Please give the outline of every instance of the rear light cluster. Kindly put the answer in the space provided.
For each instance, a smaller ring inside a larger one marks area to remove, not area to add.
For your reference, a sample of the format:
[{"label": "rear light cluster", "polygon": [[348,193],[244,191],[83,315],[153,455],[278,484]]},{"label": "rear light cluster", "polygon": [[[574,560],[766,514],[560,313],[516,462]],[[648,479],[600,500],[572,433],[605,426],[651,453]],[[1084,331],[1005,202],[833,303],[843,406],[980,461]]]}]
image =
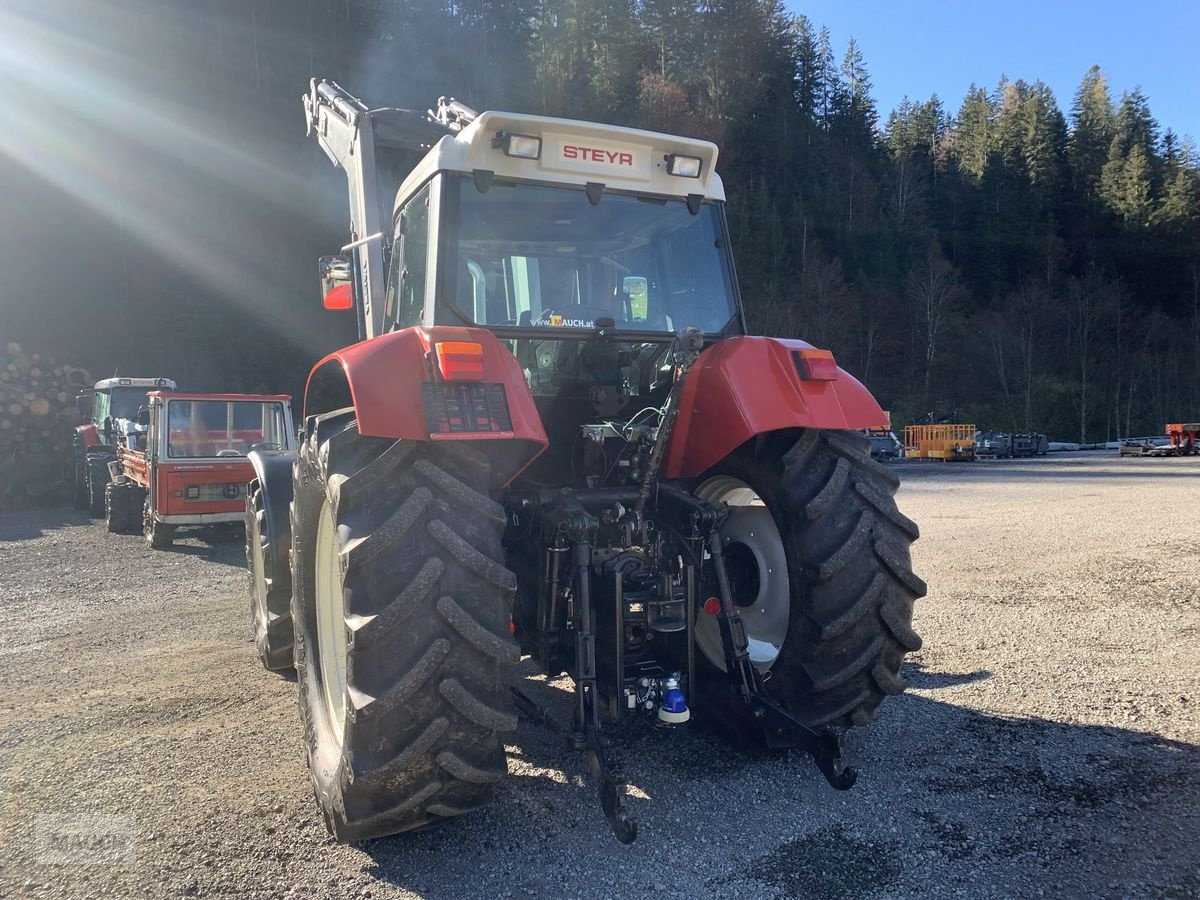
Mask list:
[{"label": "rear light cluster", "polygon": [[484,383],[485,367],[483,346],[476,342],[462,341],[434,342],[433,353],[436,363],[436,373],[441,379],[422,385],[423,401],[427,427],[431,436],[462,434],[512,433],[512,422],[504,385],[500,383]]},{"label": "rear light cluster", "polygon": [[796,351],[792,353],[800,379],[815,381],[829,381],[838,380],[839,370],[836,361],[831,351],[813,348]]},{"label": "rear light cluster", "polygon": [[434,347],[438,368],[442,378],[447,381],[481,381],[484,377],[484,358],[482,345],[474,342],[437,342]]}]

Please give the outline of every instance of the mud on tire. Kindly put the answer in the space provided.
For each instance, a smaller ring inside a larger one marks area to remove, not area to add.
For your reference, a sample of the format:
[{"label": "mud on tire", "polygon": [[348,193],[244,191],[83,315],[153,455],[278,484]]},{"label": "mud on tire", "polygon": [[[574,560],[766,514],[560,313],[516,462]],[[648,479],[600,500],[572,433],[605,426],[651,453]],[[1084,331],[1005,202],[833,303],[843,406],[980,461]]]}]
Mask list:
[{"label": "mud on tire", "polygon": [[870,458],[868,438],[853,432],[811,430],[777,434],[756,449],[744,447],[710,473],[731,475],[747,483],[765,502],[778,527],[786,552],[791,599],[786,637],[765,686],[799,719],[813,726],[846,727],[874,722],[883,698],[904,691],[900,670],[905,653],[919,649],[922,641],[912,627],[913,603],[926,592],[926,584],[911,571],[910,546],[918,536],[918,526],[898,511],[894,497],[900,481],[888,469]]},{"label": "mud on tire", "polygon": [[245,524],[246,558],[249,578],[250,602],[256,649],[263,666],[270,671],[286,671],[293,668],[293,621],[291,611],[291,574],[281,550],[268,542],[264,524],[266,516],[262,490],[257,481],[252,481],[247,501]]},{"label": "mud on tire", "polygon": [[[352,412],[344,411],[312,419],[296,465],[292,528],[293,611],[296,638],[295,657],[308,760],[316,797],[330,831],[341,841],[352,841],[431,826],[491,802],[494,783],[507,772],[501,735],[517,726],[508,677],[519,652],[507,626],[516,577],[502,563],[503,508],[487,495],[490,467],[484,452],[462,444],[430,444],[359,436]],[[316,542],[320,515],[334,515],[347,634],[344,733],[340,747],[324,699],[317,620]]]}]

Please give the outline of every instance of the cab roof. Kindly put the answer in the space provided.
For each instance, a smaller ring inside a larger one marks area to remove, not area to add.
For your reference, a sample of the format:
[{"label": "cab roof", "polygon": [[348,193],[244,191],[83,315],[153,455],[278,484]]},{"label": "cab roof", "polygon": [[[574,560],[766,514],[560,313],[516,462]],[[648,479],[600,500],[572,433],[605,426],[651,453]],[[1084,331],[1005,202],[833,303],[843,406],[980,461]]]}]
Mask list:
[{"label": "cab roof", "polygon": [[[438,171],[469,173],[482,170],[500,178],[554,184],[582,186],[595,182],[612,189],[655,196],[685,198],[693,194],[716,202],[725,200],[722,181],[715,171],[718,150],[713,142],[631,128],[566,119],[493,111],[483,112],[457,134],[443,136],[404,180],[397,194],[398,204]],[[505,153],[505,138],[511,134],[541,139],[540,153],[537,159],[511,157]],[[673,156],[693,157],[701,160],[698,178],[669,174],[668,159]]]},{"label": "cab roof", "polygon": [[269,395],[265,394],[237,394],[215,393],[187,393],[152,391],[147,393],[151,398],[174,400],[187,400],[246,401],[269,402],[288,402],[292,399],[290,395],[278,394]]},{"label": "cab roof", "polygon": [[165,389],[173,392],[177,387],[176,383],[171,379],[163,377],[115,377],[99,381],[94,384],[94,390],[104,390],[116,387],[143,387]]}]

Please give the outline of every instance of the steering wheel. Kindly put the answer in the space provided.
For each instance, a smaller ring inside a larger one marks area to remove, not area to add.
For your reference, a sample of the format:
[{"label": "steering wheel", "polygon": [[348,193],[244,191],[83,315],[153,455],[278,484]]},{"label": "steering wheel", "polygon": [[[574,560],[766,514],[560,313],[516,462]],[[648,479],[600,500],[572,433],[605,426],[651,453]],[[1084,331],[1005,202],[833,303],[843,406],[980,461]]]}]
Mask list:
[{"label": "steering wheel", "polygon": [[282,444],[275,442],[260,442],[249,445],[251,446],[248,448],[250,452],[258,450],[267,451],[278,451],[283,449]]}]

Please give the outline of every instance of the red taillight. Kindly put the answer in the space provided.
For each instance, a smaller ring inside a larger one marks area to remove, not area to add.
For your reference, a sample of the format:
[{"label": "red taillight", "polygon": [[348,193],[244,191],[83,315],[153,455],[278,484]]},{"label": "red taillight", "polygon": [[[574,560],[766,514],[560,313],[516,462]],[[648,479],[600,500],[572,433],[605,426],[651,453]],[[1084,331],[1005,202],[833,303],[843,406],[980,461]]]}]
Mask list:
[{"label": "red taillight", "polygon": [[439,342],[434,345],[439,371],[445,381],[481,381],[484,377],[484,362],[482,345],[472,342]]},{"label": "red taillight", "polygon": [[838,366],[831,351],[819,349],[805,349],[793,352],[800,377],[805,380],[828,381],[837,380],[839,373]]},{"label": "red taillight", "polygon": [[702,608],[707,615],[715,615],[719,612],[721,607],[719,599],[715,597],[709,597],[704,603]]}]

